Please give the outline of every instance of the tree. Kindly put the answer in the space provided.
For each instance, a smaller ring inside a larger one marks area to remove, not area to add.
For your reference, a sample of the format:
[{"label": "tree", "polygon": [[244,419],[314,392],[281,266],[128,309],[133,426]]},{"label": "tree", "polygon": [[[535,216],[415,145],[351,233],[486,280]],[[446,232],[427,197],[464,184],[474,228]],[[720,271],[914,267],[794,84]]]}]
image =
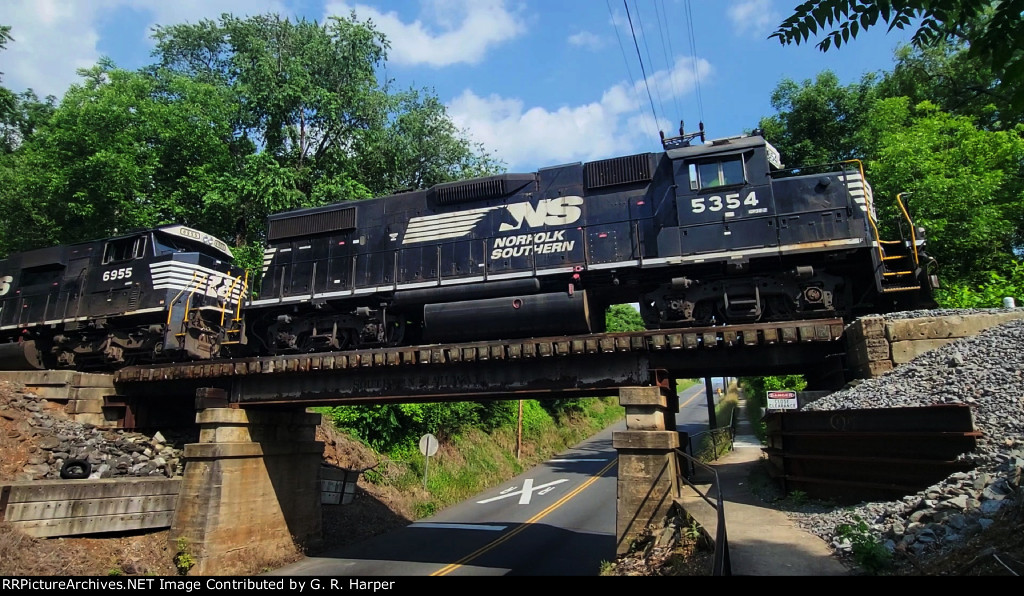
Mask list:
[{"label": "tree", "polygon": [[914,221],[927,230],[931,255],[938,260],[941,276],[949,283],[979,283],[987,280],[989,271],[1008,274],[1018,259],[1016,254],[1024,240],[1024,124],[1009,131],[989,131],[977,128],[972,118],[945,113],[929,102],[911,106],[907,97],[880,100],[873,109],[867,136],[876,141],[866,166],[873,184],[880,221],[884,224],[896,220],[895,204],[880,199],[904,192]]},{"label": "tree", "polygon": [[227,115],[235,108],[213,87],[181,76],[159,81],[147,75],[118,69],[107,60],[81,72],[85,82],[71,87],[46,123],[11,156],[17,172],[4,192],[9,220],[20,233],[5,248],[12,250],[93,239],[135,228],[167,223],[184,223],[218,234],[229,228],[219,223],[224,215],[207,201],[220,185],[222,176],[233,171],[232,139]]},{"label": "tree", "polygon": [[609,307],[606,311],[606,332],[643,331],[645,327],[643,320],[638,310],[629,304],[616,304]]},{"label": "tree", "polygon": [[859,83],[841,87],[837,76],[830,70],[820,72],[813,81],[805,80],[801,85],[786,77],[779,82],[771,96],[772,106],[778,111],[776,115],[761,119],[760,125],[765,135],[779,150],[784,162],[789,166],[802,166],[835,162],[863,157],[863,140],[859,136],[868,119],[870,108],[876,98],[876,83],[874,75],[865,75]]},{"label": "tree", "polygon": [[235,210],[237,217],[236,245],[261,239],[266,213],[384,194],[497,171],[500,166],[464,137],[447,116],[442,104],[434,97],[417,92],[391,93],[388,83],[378,83],[377,69],[386,61],[387,39],[369,23],[357,22],[354,12],[349,18],[331,17],[323,24],[303,19],[294,21],[272,14],[241,19],[225,13],[218,20],[156,28],[153,75],[160,78],[168,73],[187,76],[215,85],[236,99],[237,110],[231,120],[234,138],[249,142],[255,151],[243,157],[243,176],[230,180],[220,196],[227,211]]},{"label": "tree", "polygon": [[966,45],[960,40],[951,40],[920,48],[905,46],[898,48],[895,53],[896,63],[892,71],[884,74],[878,84],[878,97],[908,97],[912,106],[927,100],[949,113],[972,117],[980,128],[988,130],[1007,130],[1024,121],[1024,106],[1013,105],[1014,89],[1024,86],[1024,80],[1006,81],[976,57],[970,54]]},{"label": "tree", "polygon": [[453,125],[440,101],[426,92],[393,93],[376,75],[386,56],[387,40],[368,23],[332,17],[326,25],[266,15],[243,19],[224,14],[220,20],[156,28],[156,63],[139,71],[125,71],[107,60],[80,72],[83,78],[50,110],[27,94],[9,120],[18,140],[7,144],[9,156],[0,161],[0,251],[17,250],[100,237],[128,229],[174,222],[191,225],[232,242],[245,265],[257,264],[269,213],[362,198],[500,171],[500,166]]},{"label": "tree", "polygon": [[[950,39],[961,39],[968,42],[970,54],[978,58],[1006,81],[1024,80],[1024,27],[1020,27],[1024,6],[1024,0],[810,0],[798,5],[769,38],[776,38],[784,45],[800,43],[828,27],[832,28],[816,46],[823,52],[855,39],[858,33],[876,26],[879,19],[889,24],[889,30],[906,28],[914,19],[920,19],[918,28],[912,38],[912,46],[919,48],[936,45]],[[1018,85],[1012,93],[1016,106],[1024,105],[1024,87]]]}]

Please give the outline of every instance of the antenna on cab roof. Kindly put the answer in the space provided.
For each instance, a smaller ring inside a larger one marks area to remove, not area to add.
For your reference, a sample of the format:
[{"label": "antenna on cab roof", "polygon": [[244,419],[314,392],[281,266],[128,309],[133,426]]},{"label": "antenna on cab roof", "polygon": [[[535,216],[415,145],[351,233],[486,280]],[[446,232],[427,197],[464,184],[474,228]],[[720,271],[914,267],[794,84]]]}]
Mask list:
[{"label": "antenna on cab roof", "polygon": [[663,131],[659,131],[659,133],[663,149],[667,150],[677,148],[690,146],[693,139],[699,137],[702,143],[706,141],[704,123],[699,121],[699,129],[697,132],[685,133],[684,121],[680,120],[679,136],[666,138]]}]

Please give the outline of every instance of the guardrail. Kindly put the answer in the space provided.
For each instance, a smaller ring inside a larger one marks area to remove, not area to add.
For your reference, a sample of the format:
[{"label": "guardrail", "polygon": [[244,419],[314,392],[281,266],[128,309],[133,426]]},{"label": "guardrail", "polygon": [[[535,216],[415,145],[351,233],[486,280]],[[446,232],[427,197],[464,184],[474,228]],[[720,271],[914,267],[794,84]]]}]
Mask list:
[{"label": "guardrail", "polygon": [[[675,453],[677,457],[677,470],[690,469],[697,467],[712,475],[713,480],[707,492],[703,491],[684,474],[678,473],[679,488],[686,484],[709,505],[716,510],[716,530],[714,542],[714,555],[711,573],[712,576],[732,576],[724,510],[724,504],[720,488],[721,484],[716,470],[712,467],[708,466],[680,450],[676,448]],[[708,495],[713,491],[716,496],[713,501]]]}]

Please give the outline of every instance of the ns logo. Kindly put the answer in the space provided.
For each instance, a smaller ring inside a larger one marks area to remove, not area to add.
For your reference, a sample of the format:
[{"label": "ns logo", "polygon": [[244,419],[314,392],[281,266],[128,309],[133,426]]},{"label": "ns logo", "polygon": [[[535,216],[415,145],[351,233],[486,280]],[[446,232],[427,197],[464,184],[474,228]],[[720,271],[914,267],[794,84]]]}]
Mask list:
[{"label": "ns logo", "polygon": [[576,196],[565,196],[540,200],[535,208],[528,202],[510,204],[505,207],[516,223],[501,223],[499,228],[501,232],[520,230],[524,222],[531,228],[547,225],[554,226],[569,224],[576,222],[582,214],[580,207],[584,202],[582,197]]}]

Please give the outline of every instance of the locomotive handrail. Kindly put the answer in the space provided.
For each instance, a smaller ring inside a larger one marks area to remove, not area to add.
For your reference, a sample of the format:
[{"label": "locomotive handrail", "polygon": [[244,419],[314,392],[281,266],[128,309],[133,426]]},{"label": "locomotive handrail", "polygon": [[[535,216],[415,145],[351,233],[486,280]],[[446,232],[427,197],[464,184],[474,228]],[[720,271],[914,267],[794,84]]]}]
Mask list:
[{"label": "locomotive handrail", "polygon": [[[195,294],[195,291],[199,289],[204,282],[208,284],[209,282],[209,275],[204,273],[203,276],[203,280],[195,285],[189,293],[189,295],[185,303],[185,311],[182,323],[183,327],[183,332],[176,335],[181,336],[186,335],[186,331],[188,318],[191,311],[191,301]],[[196,271],[193,276],[193,281],[196,282],[200,272]]]},{"label": "locomotive handrail", "polygon": [[909,214],[901,198],[905,194],[912,194],[909,192],[905,192],[903,193],[897,193],[896,200],[898,205],[909,225],[910,230],[911,242],[915,267],[920,267],[914,223]]},{"label": "locomotive handrail", "polygon": [[[879,255],[879,261],[880,265],[884,262],[885,254],[882,245],[882,240],[872,213],[873,209],[873,205],[867,205],[867,196],[865,192],[866,215],[876,241],[876,244]],[[863,184],[867,185],[867,181],[865,176],[862,162],[858,159],[852,159],[839,162],[841,164],[856,164],[860,178]]]},{"label": "locomotive handrail", "polygon": [[[186,291],[188,289],[188,285],[180,290],[178,294],[170,301],[168,308],[167,320],[167,324],[169,327],[171,323],[174,306]],[[189,287],[194,282],[197,275],[198,275],[198,271],[193,271],[193,276],[189,283]]]}]

